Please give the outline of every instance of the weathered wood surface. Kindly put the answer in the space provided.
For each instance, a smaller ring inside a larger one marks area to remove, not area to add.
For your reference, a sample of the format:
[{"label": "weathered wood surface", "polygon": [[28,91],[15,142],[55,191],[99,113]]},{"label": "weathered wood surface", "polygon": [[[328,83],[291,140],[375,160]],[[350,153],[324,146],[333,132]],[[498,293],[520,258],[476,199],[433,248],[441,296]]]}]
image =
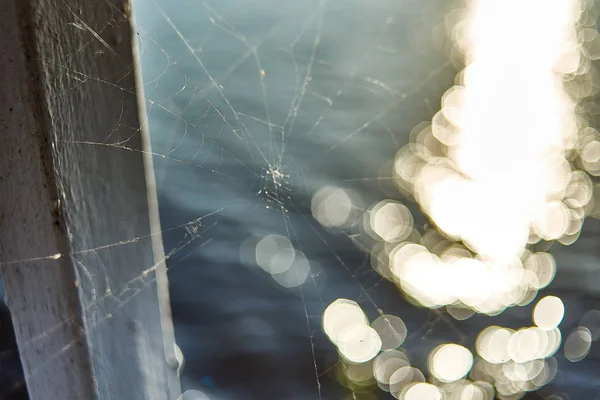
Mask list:
[{"label": "weathered wood surface", "polygon": [[[173,349],[174,339],[168,301],[168,293],[152,173],[147,132],[139,127],[136,67],[128,2],[124,0],[0,0],[0,219],[0,264],[31,400],[134,399],[176,399],[180,392]],[[126,142],[127,151],[118,147]]]}]

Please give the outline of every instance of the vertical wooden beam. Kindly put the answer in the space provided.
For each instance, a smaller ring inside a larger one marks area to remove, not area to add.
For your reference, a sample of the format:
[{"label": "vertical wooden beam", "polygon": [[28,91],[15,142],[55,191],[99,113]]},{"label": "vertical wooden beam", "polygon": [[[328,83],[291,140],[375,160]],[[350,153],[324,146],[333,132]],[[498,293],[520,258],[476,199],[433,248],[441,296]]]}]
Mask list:
[{"label": "vertical wooden beam", "polygon": [[31,400],[146,399],[176,399],[180,392],[173,351],[174,341],[159,223],[147,132],[140,128],[135,56],[128,0],[0,0],[0,183],[0,267],[15,328]]}]

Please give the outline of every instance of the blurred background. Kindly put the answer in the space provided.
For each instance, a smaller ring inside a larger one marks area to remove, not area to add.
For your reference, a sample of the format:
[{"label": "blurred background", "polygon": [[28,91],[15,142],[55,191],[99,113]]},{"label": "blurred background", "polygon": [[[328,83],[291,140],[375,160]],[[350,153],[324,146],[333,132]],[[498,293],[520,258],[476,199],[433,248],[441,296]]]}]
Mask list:
[{"label": "blurred background", "polygon": [[[599,349],[595,341],[600,335],[598,208],[596,176],[600,174],[600,134],[596,132],[600,83],[595,73],[600,47],[596,25],[597,7],[593,1],[499,1],[485,7],[474,1],[408,0],[310,0],[297,2],[269,0],[134,0],[135,31],[140,54],[149,130],[151,134],[176,338],[184,360],[181,375],[185,400],[426,399],[600,399]],[[17,361],[0,363],[2,374]],[[8,376],[6,387],[19,380]]]},{"label": "blurred background", "polygon": [[[552,47],[555,9],[560,2],[506,2],[487,23],[496,36],[479,45],[463,33],[470,22],[469,2],[413,1],[312,1],[298,2],[254,1],[135,1],[134,6],[153,147],[157,177],[177,340],[186,361],[182,376],[185,389],[201,391],[212,399],[307,399],[436,398],[402,391],[403,386],[424,380],[446,387],[446,395],[462,399],[489,398],[486,390],[467,389],[435,372],[432,357],[440,344],[457,344],[461,349],[445,348],[458,369],[462,348],[476,357],[469,379],[503,387],[498,398],[598,398],[596,331],[598,277],[597,222],[594,218],[556,228],[562,214],[549,212],[540,240],[528,240],[527,251],[538,256],[526,262],[527,254],[520,254],[525,269],[537,270],[537,283],[504,304],[478,309],[454,298],[422,300],[421,291],[393,274],[394,248],[405,241],[431,248],[445,240],[473,250],[478,245],[441,231],[414,179],[404,179],[403,168],[413,165],[405,153],[425,159],[449,142],[450,113],[439,114],[454,85],[465,85],[463,70],[469,49],[489,45],[499,82],[509,82],[515,98],[502,101],[518,103],[519,96],[541,104],[541,115],[531,103],[533,125],[556,126],[556,107],[522,80],[545,55],[534,50]],[[582,190],[582,201],[570,208],[595,214],[592,202],[595,135],[587,126],[595,126],[597,82],[594,77],[596,7],[584,2],[570,22],[579,39],[567,44],[584,54],[563,71],[566,92],[580,108],[564,108],[577,115],[578,140],[566,139],[563,151],[575,184],[570,191]],[[532,311],[540,298],[556,295],[564,306],[557,345],[545,353],[544,373],[538,363],[515,356],[495,362],[475,340],[487,326],[504,327],[491,337],[533,326]],[[507,106],[483,123],[502,127],[487,132],[492,149],[484,143],[479,151],[498,164],[527,177],[523,182],[531,186],[547,178],[517,161],[533,159],[524,137]],[[343,349],[324,325],[324,310],[338,299],[350,299],[349,310],[358,306],[383,340],[382,349],[368,331],[360,343],[374,341],[374,349]],[[493,218],[480,229],[497,232],[497,243],[519,236]],[[487,213],[504,217],[499,205],[490,201]],[[541,169],[564,165],[564,160],[552,158]],[[441,201],[456,204],[460,188]],[[499,84],[485,87],[500,98]],[[586,157],[571,156],[589,144]],[[461,284],[448,279],[445,283],[460,292]],[[520,379],[506,370],[523,367]],[[524,60],[514,43],[525,43]],[[525,202],[526,191],[509,195]],[[503,178],[489,173],[503,191]],[[407,364],[418,369],[395,373]],[[573,173],[588,168],[584,178]]]}]

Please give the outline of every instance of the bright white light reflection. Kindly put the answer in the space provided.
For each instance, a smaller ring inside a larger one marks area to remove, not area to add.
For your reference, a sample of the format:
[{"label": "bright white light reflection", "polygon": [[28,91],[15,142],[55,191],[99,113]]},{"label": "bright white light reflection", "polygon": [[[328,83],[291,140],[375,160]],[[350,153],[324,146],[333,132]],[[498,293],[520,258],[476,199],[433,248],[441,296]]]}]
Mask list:
[{"label": "bright white light reflection", "polygon": [[456,344],[443,344],[435,349],[430,353],[428,362],[430,373],[436,378],[442,382],[451,382],[456,381],[464,377],[471,369],[473,365],[473,354],[466,348]]},{"label": "bright white light reflection", "polygon": [[476,340],[476,349],[479,356],[487,362],[491,364],[501,365],[510,361],[518,363],[527,363],[539,359],[550,357],[557,351],[561,343],[561,337],[560,330],[556,328],[549,330],[544,330],[536,326],[532,327],[523,328],[517,331],[496,326],[490,326],[481,331]]},{"label": "bright white light reflection", "polygon": [[385,386],[390,385],[390,380],[392,375],[401,368],[411,366],[405,354],[396,350],[382,351],[374,360],[373,365],[373,374],[379,384]]},{"label": "bright white light reflection", "polygon": [[244,263],[248,263],[249,253],[253,253],[254,262],[267,273],[271,274],[272,279],[281,286],[285,288],[294,288],[303,284],[307,279],[311,272],[311,266],[305,255],[300,251],[295,249],[289,239],[283,236],[274,234],[270,234],[259,240],[253,238],[247,239],[242,245],[240,249],[240,258]]},{"label": "bright white light reflection", "polygon": [[348,221],[351,215],[353,205],[350,197],[345,190],[337,187],[329,186],[324,186],[313,195],[311,203],[312,216],[322,225],[326,227],[335,227],[345,225]]},{"label": "bright white light reflection", "polygon": [[550,330],[558,326],[563,319],[565,310],[562,300],[560,298],[553,296],[546,296],[539,301],[536,305],[533,312],[533,321],[536,325],[545,330]]},{"label": "bright white light reflection", "polygon": [[390,315],[383,315],[372,322],[371,326],[379,335],[381,337],[383,350],[390,350],[399,347],[405,340],[407,333],[407,329],[402,319],[396,316]]},{"label": "bright white light reflection", "polygon": [[389,391],[394,395],[398,395],[406,386],[412,382],[415,375],[415,368],[408,366],[402,366],[394,371],[391,375],[389,379]]},{"label": "bright white light reflection", "polygon": [[458,307],[450,305],[449,305],[447,306],[446,307],[446,311],[455,319],[460,321],[465,320],[469,318],[474,315],[474,312],[470,309],[462,307]]},{"label": "bright white light reflection", "polygon": [[530,285],[535,289],[541,289],[549,285],[554,278],[556,273],[556,263],[552,255],[541,252],[539,253],[534,253],[528,256],[524,263],[525,269],[532,272],[537,280],[530,280]]},{"label": "bright white light reflection", "polygon": [[[390,255],[391,270],[402,289],[424,306],[435,308],[445,305],[461,303],[478,312],[493,315],[512,305],[526,305],[534,299],[538,290],[547,286],[554,277],[556,269],[553,258],[545,253],[532,254],[525,250],[527,245],[543,240],[557,240],[568,246],[579,236],[584,214],[582,210],[591,199],[592,183],[583,171],[573,171],[566,154],[578,146],[578,131],[582,126],[576,111],[577,95],[566,92],[563,82],[568,74],[581,74],[580,67],[585,61],[580,46],[589,39],[578,40],[577,20],[582,9],[578,0],[549,1],[543,0],[518,0],[492,1],[470,0],[464,21],[450,33],[465,55],[466,67],[460,74],[459,84],[449,89],[442,98],[442,107],[429,125],[418,125],[414,142],[398,152],[394,168],[401,191],[410,191],[424,211],[441,231],[454,241],[461,240],[475,255],[445,258],[431,248],[420,248],[402,243]],[[582,163],[600,164],[600,138],[589,133],[582,147]],[[371,228],[386,240],[387,224],[373,220],[378,218],[376,212],[371,218]],[[585,37],[597,37],[588,32]]]},{"label": "bright white light reflection", "polygon": [[342,357],[347,361],[353,363],[363,363],[371,360],[376,357],[382,348],[382,341],[377,331],[369,326],[367,317],[356,302],[346,299],[338,299],[329,305],[324,312],[322,325],[325,332],[334,345],[336,345]]},{"label": "bright white light reflection", "polygon": [[548,336],[546,332],[536,327],[529,328],[523,328],[512,334],[507,345],[508,345],[508,353],[513,361],[520,363],[525,363],[542,357],[548,346]]},{"label": "bright white light reflection", "polygon": [[282,273],[288,270],[291,266],[294,259],[294,253],[292,244],[287,238],[279,235],[271,234],[266,236],[257,243],[255,251],[256,264],[267,272],[272,274],[277,273]]},{"label": "bright white light reflection", "polygon": [[458,395],[457,400],[487,400],[486,392],[478,386],[470,383],[461,387],[459,397]]},{"label": "bright white light reflection", "polygon": [[404,242],[397,246],[390,254],[391,272],[405,292],[409,294],[422,304],[429,307],[437,307],[458,302],[462,303],[479,312],[493,314],[501,311],[508,306],[518,304],[528,295],[528,291],[539,285],[539,280],[532,271],[526,276],[521,260],[516,257],[504,264],[500,265],[461,255],[447,255],[443,254],[441,258],[429,252],[426,247],[413,243]]},{"label": "bright white light reflection", "polygon": [[346,330],[352,329],[355,327],[368,326],[368,319],[358,304],[352,300],[344,299],[337,299],[326,308],[323,314],[322,326],[326,334],[333,343],[337,345],[340,339],[340,335]]},{"label": "bright white light reflection", "polygon": [[[577,27],[581,11],[587,13],[586,19],[595,19],[580,0],[469,0],[467,9],[457,12],[449,33],[464,56],[466,66],[442,98],[441,110],[428,123],[417,126],[411,135],[412,142],[397,152],[394,164],[394,181],[403,194],[411,194],[435,226],[421,237],[407,208],[399,203],[386,200],[375,205],[364,216],[361,226],[363,248],[372,249],[373,268],[387,279],[392,280],[417,303],[430,308],[444,307],[457,320],[468,318],[473,311],[495,316],[508,307],[528,305],[556,276],[556,262],[550,254],[531,250],[540,241],[555,241],[568,246],[578,239],[585,215],[600,216],[600,208],[592,196],[600,191],[587,174],[600,176],[600,133],[587,126],[577,102],[596,94],[600,86],[585,74],[591,71],[590,60],[600,59],[600,37],[594,29]],[[347,304],[324,318],[324,329],[346,360],[372,360],[373,374],[380,388],[404,400],[471,399],[520,398],[550,382],[557,373],[557,362],[553,357],[563,340],[558,326],[564,317],[564,305],[558,297],[548,296],[536,303],[532,317],[534,325],[516,330],[495,326],[485,328],[476,340],[477,364],[473,367],[473,356],[468,349],[454,344],[438,346],[429,356],[430,377],[439,387],[425,382],[420,371],[411,366],[404,354],[391,350],[405,339],[390,340],[376,320],[370,328],[360,307]],[[347,193],[327,186],[313,198],[313,215],[325,226],[348,226],[352,206]],[[600,312],[589,312],[564,343],[566,359],[577,362],[588,354],[592,341],[600,336]],[[480,380],[472,383],[462,378],[473,368],[470,378]],[[374,357],[376,346],[365,343],[376,343],[384,352]],[[336,209],[331,198],[342,205]],[[580,165],[586,172],[574,169]]]},{"label": "bright white light reflection", "polygon": [[415,383],[415,384],[408,386],[400,395],[399,399],[404,400],[443,400],[443,393],[437,386],[427,383]]},{"label": "bright white light reflection", "polygon": [[508,353],[508,343],[514,331],[496,326],[489,326],[480,333],[476,341],[476,348],[479,355],[488,362],[496,364],[505,362],[509,360],[510,356]]},{"label": "bright white light reflection", "polygon": [[[291,264],[284,272],[278,273],[273,273],[272,276],[273,280],[281,286],[285,288],[293,288],[302,285],[307,280],[311,270],[309,262],[302,252],[291,249],[291,251],[287,253],[290,258],[285,259],[285,266],[291,257],[292,261]],[[270,265],[273,267],[275,263],[271,261]],[[280,254],[286,250],[283,250],[277,253]],[[273,260],[278,260],[276,255]]]},{"label": "bright white light reflection", "polygon": [[409,235],[412,229],[413,223],[413,218],[408,208],[401,203],[389,201],[382,201],[375,206],[369,213],[369,217],[370,228],[380,237],[384,240],[390,242],[398,242],[406,239]]},{"label": "bright white light reflection", "polygon": [[355,326],[350,329],[345,329],[338,337],[338,349],[343,357],[350,362],[359,363],[363,363],[372,359],[378,354],[381,349],[382,343],[381,339],[375,330],[368,326]]}]

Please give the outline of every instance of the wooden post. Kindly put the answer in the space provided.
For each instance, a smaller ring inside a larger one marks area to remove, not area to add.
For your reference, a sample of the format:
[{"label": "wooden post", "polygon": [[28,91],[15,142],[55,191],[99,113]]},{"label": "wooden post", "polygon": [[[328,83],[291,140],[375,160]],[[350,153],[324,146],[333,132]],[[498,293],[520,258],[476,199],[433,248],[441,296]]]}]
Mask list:
[{"label": "wooden post", "polygon": [[148,136],[140,126],[145,117],[136,83],[139,76],[128,0],[0,0],[0,184],[0,273],[4,281],[31,400],[176,399],[180,393],[166,278]]}]

